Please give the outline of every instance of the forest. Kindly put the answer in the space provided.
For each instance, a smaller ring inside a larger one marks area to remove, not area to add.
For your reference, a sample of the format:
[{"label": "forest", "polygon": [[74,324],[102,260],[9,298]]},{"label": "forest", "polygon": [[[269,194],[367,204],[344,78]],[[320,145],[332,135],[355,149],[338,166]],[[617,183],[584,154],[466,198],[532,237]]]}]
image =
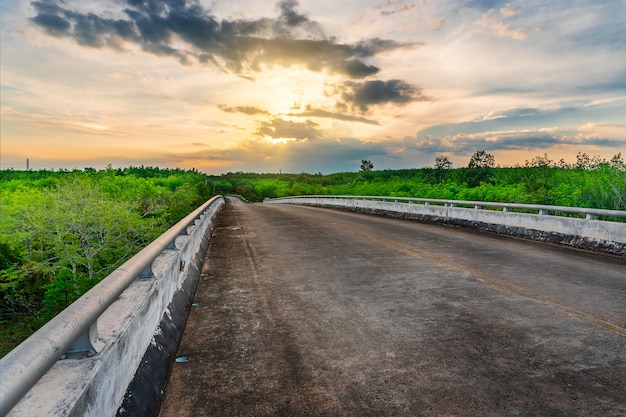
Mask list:
[{"label": "forest", "polygon": [[195,171],[141,167],[114,169],[110,168],[99,171],[89,167],[84,170],[0,171],[0,356],[5,354],[48,320],[177,222],[211,197],[211,190],[206,184],[206,175]]},{"label": "forest", "polygon": [[436,157],[433,167],[392,170],[374,170],[375,161],[363,160],[354,172],[342,172],[325,175],[305,173],[252,173],[238,172],[219,175],[206,175],[195,170],[165,169],[144,166],[113,169],[110,165],[105,169],[20,171],[0,169],[0,357],[7,352],[129,258],[213,195],[222,194],[238,194],[253,202],[276,197],[313,194],[392,196],[542,204],[626,210],[626,165],[620,153],[608,161],[579,152],[575,162],[553,161],[545,154],[515,167],[497,167],[493,155],[478,150],[470,159],[466,167],[454,168],[446,156]]},{"label": "forest", "polygon": [[626,198],[626,165],[620,152],[609,161],[579,153],[575,162],[553,161],[545,154],[515,167],[496,167],[493,155],[477,150],[465,168],[454,168],[446,156],[438,156],[433,167],[397,170],[374,170],[372,161],[363,160],[359,172],[345,172],[326,175],[318,174],[259,174],[238,172],[209,177],[210,186],[215,194],[238,194],[253,202],[261,201],[267,197],[271,198],[295,195],[325,194],[330,195],[357,195],[410,197],[555,205],[624,210]]}]

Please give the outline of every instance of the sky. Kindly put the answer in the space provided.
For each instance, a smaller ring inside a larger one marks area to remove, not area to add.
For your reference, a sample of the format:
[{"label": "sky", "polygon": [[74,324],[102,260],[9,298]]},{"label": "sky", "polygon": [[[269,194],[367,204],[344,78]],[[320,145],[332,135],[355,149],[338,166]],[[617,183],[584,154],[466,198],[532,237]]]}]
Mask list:
[{"label": "sky", "polygon": [[552,160],[574,163],[579,152],[608,159],[621,152],[626,157],[626,0],[529,0],[521,1],[475,0],[294,0],[270,1],[248,0],[53,0],[29,1],[0,0],[0,169],[36,169],[72,169],[138,166],[193,168],[211,175],[229,172],[331,172],[358,171],[361,160],[371,160],[375,170],[432,167],[437,156],[446,155],[456,168],[466,166],[473,153],[481,149],[493,154],[497,165],[512,166],[545,154]]}]

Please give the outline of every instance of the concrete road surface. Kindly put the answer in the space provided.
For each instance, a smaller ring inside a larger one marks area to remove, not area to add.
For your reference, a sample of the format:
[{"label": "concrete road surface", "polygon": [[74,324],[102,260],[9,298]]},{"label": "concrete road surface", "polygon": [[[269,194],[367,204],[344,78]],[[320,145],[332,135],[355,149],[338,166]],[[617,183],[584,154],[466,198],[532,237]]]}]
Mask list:
[{"label": "concrete road surface", "polygon": [[250,205],[231,200],[221,212],[194,302],[178,353],[191,359],[185,363],[175,363],[162,406],[162,416],[626,416],[626,259],[574,250],[461,229],[317,208],[258,204]]}]

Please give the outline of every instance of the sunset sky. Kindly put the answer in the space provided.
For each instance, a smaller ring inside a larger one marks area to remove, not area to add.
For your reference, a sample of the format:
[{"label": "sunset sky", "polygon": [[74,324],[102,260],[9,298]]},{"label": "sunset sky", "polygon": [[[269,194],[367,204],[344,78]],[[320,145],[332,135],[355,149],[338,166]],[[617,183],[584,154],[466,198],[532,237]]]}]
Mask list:
[{"label": "sunset sky", "polygon": [[28,157],[31,169],[144,166],[194,168],[212,175],[230,171],[327,173],[358,170],[362,158],[372,160],[375,169],[416,168],[433,165],[437,155],[447,155],[456,167],[466,166],[473,152],[484,149],[495,156],[496,163],[507,167],[546,153],[551,159],[575,162],[578,151],[609,159],[619,152],[626,156],[626,1],[556,1],[534,0],[512,2],[492,0],[286,0],[282,1],[236,0],[220,1],[64,0],[21,1],[0,0],[1,129],[0,168],[25,169]]}]

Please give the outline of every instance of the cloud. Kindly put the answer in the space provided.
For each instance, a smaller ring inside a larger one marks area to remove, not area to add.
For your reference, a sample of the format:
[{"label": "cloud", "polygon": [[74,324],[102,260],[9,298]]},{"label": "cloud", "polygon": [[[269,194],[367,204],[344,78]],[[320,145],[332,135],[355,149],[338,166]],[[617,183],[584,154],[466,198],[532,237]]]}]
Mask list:
[{"label": "cloud", "polygon": [[34,18],[33,19],[34,22],[45,29],[47,33],[53,36],[62,36],[67,33],[67,32],[70,27],[70,22],[62,17],[55,14],[41,13]]},{"label": "cloud", "polygon": [[254,106],[240,106],[232,107],[222,104],[217,105],[222,111],[230,113],[242,113],[248,115],[259,115],[257,114],[266,115],[271,114],[267,111]]},{"label": "cloud", "polygon": [[348,114],[331,112],[325,110],[312,108],[311,106],[307,106],[305,110],[299,113],[291,113],[287,115],[297,117],[310,117],[327,118],[344,121],[353,122],[357,122],[374,125],[380,125],[377,121],[357,116],[349,115]]},{"label": "cloud", "polygon": [[[411,138],[405,138],[405,144],[410,148],[429,153],[443,153],[447,152],[459,155],[468,155],[478,150],[494,151],[517,150],[543,150],[559,146],[569,145],[574,146],[591,146],[620,149],[626,146],[626,126],[621,126],[621,136],[607,137],[587,134],[584,126],[577,131],[555,128],[532,130],[506,131],[471,133],[461,133],[438,137],[430,136]],[[616,132],[616,126],[611,126],[612,132]]]},{"label": "cloud", "polygon": [[488,10],[496,8],[506,2],[502,0],[466,0],[464,5],[467,7],[476,8],[480,10]]},{"label": "cloud", "polygon": [[511,17],[516,15],[520,12],[521,8],[510,6],[512,5],[508,5],[505,7],[500,9],[500,12],[502,16],[507,17]]},{"label": "cloud", "polygon": [[[611,123],[615,120],[619,120],[620,115],[624,113],[626,101],[620,99],[595,102],[591,101],[578,101],[539,107],[523,107],[489,112],[475,117],[470,121],[436,125],[424,129],[419,133],[420,137],[430,136],[435,137],[452,136],[463,133],[470,134],[486,132],[531,130],[535,131],[552,126],[560,126],[571,131],[575,130],[583,122],[594,121],[596,126],[605,123]],[[617,137],[626,138],[626,134]]]},{"label": "cloud", "polygon": [[264,121],[259,123],[257,134],[263,137],[269,136],[274,139],[279,139],[286,138],[300,140],[311,140],[319,138],[321,134],[317,128],[319,125],[309,120],[302,122],[296,122],[279,118],[275,118],[270,121]]},{"label": "cloud", "polygon": [[[237,147],[225,150],[206,150],[178,155],[169,155],[168,159],[180,158],[186,160],[195,160],[218,166],[227,166],[233,170],[241,170],[261,172],[306,172],[317,172],[330,173],[346,171],[358,171],[361,159],[369,159],[374,161],[376,167],[382,167],[385,161],[389,162],[397,159],[390,155],[385,144],[367,142],[352,138],[341,138],[339,139],[322,139],[315,141],[294,141],[285,143],[275,144],[260,139],[248,141]],[[392,161],[388,166],[394,166]]]},{"label": "cloud", "polygon": [[[529,32],[527,29],[521,28],[512,28],[509,24],[502,21],[498,21],[496,16],[497,12],[494,8],[482,15],[482,18],[475,23],[489,30],[493,34],[502,38],[509,38],[517,40],[525,40]],[[511,17],[519,13],[521,9],[508,6],[507,7],[500,9],[500,15],[506,18]]]},{"label": "cloud", "polygon": [[[603,103],[583,102],[569,103],[544,107],[522,107],[499,111],[492,111],[478,117],[472,121],[434,126],[422,130],[413,138],[406,139],[410,145],[423,152],[451,152],[458,155],[466,155],[480,149],[492,151],[501,150],[543,150],[557,146],[584,147],[589,146],[620,149],[626,147],[626,125],[614,123],[612,114],[623,112],[623,101]],[[594,120],[594,122],[581,123],[582,120]]]},{"label": "cloud", "polygon": [[409,4],[405,4],[393,5],[396,7],[391,10],[384,10],[379,13],[383,16],[388,16],[400,13],[406,13],[411,11],[416,8],[415,4],[411,3],[407,3]]},{"label": "cloud", "polygon": [[350,107],[365,113],[371,105],[383,105],[387,104],[402,105],[417,101],[431,101],[432,99],[424,95],[421,88],[400,80],[395,79],[386,81],[378,80],[359,82],[347,82],[336,88],[336,94],[340,94],[342,102],[338,103],[340,108],[345,107]]},{"label": "cloud", "polygon": [[313,28],[317,28],[317,24],[311,21],[304,15],[299,13],[295,10],[298,5],[298,0],[283,0],[278,3],[277,7],[281,12],[281,19],[289,26],[295,27],[296,26],[300,26],[304,24],[309,25]]},{"label": "cloud", "polygon": [[434,137],[427,137],[407,142],[413,147],[418,150],[431,153],[440,153],[449,152],[458,155],[467,155],[477,150],[495,151],[496,150],[519,150],[542,149],[550,148],[559,142],[558,138],[548,132],[541,132],[519,131],[517,132],[485,132],[473,134],[461,133],[452,136]]},{"label": "cloud", "polygon": [[326,71],[354,78],[364,78],[378,73],[380,69],[363,61],[383,51],[415,46],[420,43],[403,43],[375,38],[352,44],[338,43],[335,37],[326,37],[317,23],[297,11],[298,2],[294,0],[282,0],[276,5],[280,16],[273,18],[262,18],[254,20],[219,20],[208,12],[198,1],[179,0],[170,2],[134,0],[127,0],[121,19],[100,16],[95,13],[81,13],[62,7],[63,3],[35,1],[31,3],[37,14],[30,20],[51,36],[72,38],[82,46],[97,48],[107,47],[116,50],[123,50],[130,45],[138,45],[143,51],[160,56],[174,57],[184,64],[195,62],[215,65],[237,74],[244,75],[262,71],[265,67],[302,65],[312,71]]}]

